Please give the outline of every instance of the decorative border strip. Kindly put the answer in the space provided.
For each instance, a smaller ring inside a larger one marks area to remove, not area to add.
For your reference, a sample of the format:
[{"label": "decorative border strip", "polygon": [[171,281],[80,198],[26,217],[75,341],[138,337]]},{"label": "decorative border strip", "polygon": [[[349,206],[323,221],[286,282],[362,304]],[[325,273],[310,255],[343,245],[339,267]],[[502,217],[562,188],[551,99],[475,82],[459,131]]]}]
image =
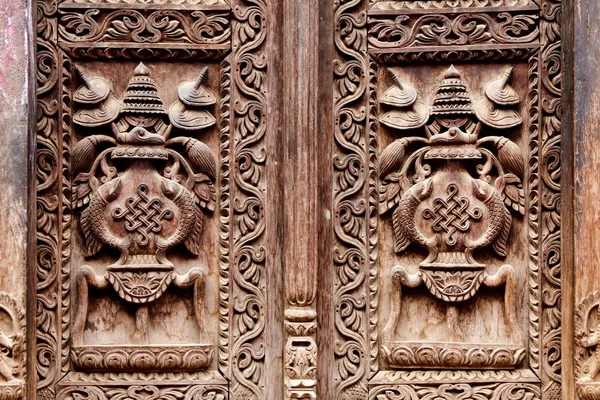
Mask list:
[{"label": "decorative border strip", "polygon": [[379,385],[407,383],[414,384],[427,384],[432,382],[443,383],[487,383],[492,382],[539,383],[539,378],[529,369],[507,370],[439,370],[435,369],[423,370],[413,369],[407,370],[379,371],[370,381],[369,385]]},{"label": "decorative border strip", "polygon": [[402,385],[395,385],[375,388],[370,394],[369,400],[396,400],[400,399],[423,400],[442,400],[467,399],[479,400],[496,399],[513,399],[540,400],[540,391],[539,386],[535,384],[519,383],[494,383],[480,384],[458,383],[446,383],[439,385],[416,385],[412,384]]},{"label": "decorative border strip", "polygon": [[539,179],[539,160],[540,136],[539,105],[540,101],[539,88],[539,54],[535,54],[529,61],[528,75],[529,85],[529,135],[528,194],[529,200],[528,219],[529,227],[528,231],[529,241],[529,261],[528,265],[529,285],[528,290],[529,300],[529,327],[528,331],[529,349],[529,366],[539,377],[540,353],[540,320],[539,316],[540,310],[540,272],[538,248],[539,244],[539,200],[540,196]]},{"label": "decorative border strip", "polygon": [[375,261],[369,257],[376,241],[376,211],[370,199],[375,195],[376,183],[369,167],[374,161],[374,151],[368,147],[376,144],[375,137],[368,139],[366,131],[375,127],[367,122],[367,99],[369,62],[367,52],[367,35],[366,0],[341,0],[334,5],[335,43],[336,51],[334,61],[334,138],[333,173],[334,243],[333,247],[334,289],[333,299],[335,310],[334,324],[336,331],[334,342],[335,356],[334,391],[337,399],[366,399],[368,395],[367,380],[377,368],[376,361],[371,365],[371,356],[377,358],[377,352],[371,353],[369,349],[377,341],[377,333],[369,331],[369,325],[376,324],[376,315],[369,310],[372,305],[376,309],[377,303],[372,303],[369,294],[376,295],[377,272],[368,272],[377,268]]},{"label": "decorative border strip", "polygon": [[169,372],[173,370],[182,371],[193,371],[204,370],[210,366],[213,356],[213,345],[166,345],[154,346],[150,345],[142,346],[72,346],[72,361],[74,366],[83,371],[105,371],[110,372],[129,371],[133,370],[138,371]]},{"label": "decorative border strip", "polygon": [[541,15],[540,27],[542,48],[540,54],[539,76],[541,84],[540,91],[540,136],[539,166],[540,170],[539,229],[541,235],[537,254],[540,259],[541,276],[540,293],[540,333],[541,337],[540,372],[543,399],[556,400],[561,399],[561,230],[560,206],[561,194],[561,84],[562,62],[561,39],[561,0],[541,0]]},{"label": "decorative border strip", "polygon": [[37,277],[36,292],[37,311],[36,318],[36,365],[38,398],[54,398],[54,385],[61,375],[65,364],[63,347],[68,338],[63,338],[60,333],[65,322],[68,324],[68,313],[62,308],[69,305],[60,300],[65,280],[62,275],[64,266],[68,265],[69,253],[65,254],[58,239],[64,237],[63,206],[64,196],[62,192],[63,171],[62,166],[63,161],[62,146],[62,116],[59,104],[59,92],[62,88],[58,86],[60,55],[56,45],[57,25],[57,0],[39,0],[37,4],[37,91],[38,113],[35,164],[37,180],[37,210],[36,273]]},{"label": "decorative border strip", "polygon": [[231,220],[231,275],[232,299],[230,321],[232,327],[230,347],[230,397],[241,400],[265,398],[265,387],[268,382],[264,369],[266,344],[264,336],[266,320],[266,259],[267,255],[265,232],[266,228],[265,215],[267,189],[266,180],[266,157],[265,142],[267,113],[266,84],[267,58],[264,47],[266,38],[267,14],[267,3],[263,0],[237,0],[232,3],[233,16],[232,27],[232,52],[231,56],[232,78],[231,98],[236,99],[232,105],[231,190],[232,207]]},{"label": "decorative border strip", "polygon": [[74,58],[112,58],[155,59],[191,59],[195,58],[210,59],[217,59],[226,55],[230,49],[231,25],[229,9],[222,10],[222,6],[214,10],[175,9],[162,7],[137,9],[121,7],[117,9],[102,7],[86,8],[70,3],[64,3],[59,6],[58,45]]},{"label": "decorative border strip", "polygon": [[380,65],[393,65],[417,63],[436,63],[440,62],[449,63],[462,62],[493,61],[504,62],[507,60],[528,60],[539,51],[539,44],[532,44],[517,49],[513,48],[509,45],[496,45],[495,48],[483,46],[480,47],[476,46],[464,51],[459,49],[452,51],[445,50],[433,47],[427,48],[413,48],[406,52],[400,53],[378,53],[374,50],[370,54]]},{"label": "decorative border strip", "polygon": [[220,203],[219,212],[219,319],[219,338],[218,357],[219,369],[223,376],[229,376],[230,316],[231,280],[230,265],[231,206],[230,191],[230,155],[231,137],[230,133],[231,115],[231,66],[228,58],[221,63],[220,110],[220,192],[219,199]]},{"label": "decorative border strip", "polygon": [[511,48],[519,48],[521,45],[535,43],[539,37],[538,21],[540,12],[533,10],[491,13],[471,12],[453,14],[429,13],[422,15],[377,15],[369,14],[369,51],[390,52],[401,52],[416,48],[442,48],[448,52],[452,46],[460,46],[460,51],[469,49],[473,46],[506,44],[510,44]]},{"label": "decorative border strip", "polygon": [[409,12],[413,10],[424,10],[433,9],[437,11],[442,11],[445,9],[467,8],[474,9],[480,9],[486,7],[526,7],[532,5],[534,0],[409,0],[383,1],[371,0],[374,4],[373,9],[396,10],[404,12]]}]

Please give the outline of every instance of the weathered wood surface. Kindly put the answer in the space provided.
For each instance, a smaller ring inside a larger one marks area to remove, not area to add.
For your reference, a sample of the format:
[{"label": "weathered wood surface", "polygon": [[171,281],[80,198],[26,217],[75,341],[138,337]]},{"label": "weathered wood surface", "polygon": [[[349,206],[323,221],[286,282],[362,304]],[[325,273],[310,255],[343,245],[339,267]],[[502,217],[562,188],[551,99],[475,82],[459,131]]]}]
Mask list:
[{"label": "weathered wood surface", "polygon": [[[2,31],[0,38],[0,147],[2,151],[0,162],[0,235],[0,310],[0,398],[12,399],[33,395],[32,386],[34,373],[26,374],[26,350],[31,349],[31,341],[26,340],[26,309],[30,310],[27,315],[35,316],[35,304],[26,294],[35,290],[35,280],[31,278],[28,268],[34,257],[32,235],[35,230],[35,202],[34,188],[36,177],[32,172],[31,166],[33,143],[32,131],[35,127],[35,85],[33,33],[31,23],[31,3],[2,1],[0,5],[0,24]],[[35,366],[35,359],[30,359],[30,372]],[[26,380],[30,383],[29,390],[25,391]],[[29,339],[33,337],[29,329]],[[33,326],[31,319],[28,326]]]},{"label": "weathered wood surface", "polygon": [[574,318],[574,324],[565,325],[564,357],[574,359],[574,364],[566,363],[565,386],[571,393],[576,390],[578,399],[591,399],[600,396],[600,376],[598,366],[598,327],[600,323],[598,309],[600,298],[600,267],[597,261],[600,255],[600,246],[598,242],[600,209],[597,199],[600,188],[596,170],[600,167],[600,152],[597,139],[599,118],[598,107],[600,100],[598,59],[600,59],[600,47],[595,39],[599,34],[600,8],[596,2],[576,1],[573,5],[573,14],[565,16],[572,22],[572,40],[568,41],[570,51],[565,52],[565,59],[572,72],[566,76],[565,113],[569,116],[564,130],[572,133],[573,146],[564,152],[571,151],[572,163],[564,170],[572,185],[564,190],[573,190],[573,201],[567,195],[563,208],[570,209],[573,217],[564,222],[573,224],[572,236],[564,248],[566,258],[572,245],[572,258],[563,259],[563,265],[573,267],[567,283],[570,296],[563,305],[566,317]]},{"label": "weathered wood surface", "polygon": [[[292,398],[361,400],[426,399],[544,400],[571,399],[577,382],[580,399],[596,398],[598,366],[594,366],[600,298],[594,277],[596,211],[595,98],[595,4],[577,3],[576,48],[585,49],[571,59],[577,81],[574,118],[575,154],[561,129],[561,0],[488,0],[375,1],[359,0],[293,2],[185,0],[153,2],[84,0],[58,3],[39,0],[37,26],[38,144],[35,158],[38,209],[28,221],[23,212],[9,211],[0,221],[20,239],[5,243],[14,262],[36,262],[29,283],[37,319],[29,325],[32,343],[29,383],[39,398],[69,399],[91,394],[102,400],[121,396],[258,400]],[[9,183],[0,201],[26,210],[28,198],[26,146],[28,110],[12,96],[11,122],[0,137],[12,151],[0,163],[0,178]],[[0,279],[0,289],[25,283],[25,265]],[[26,68],[5,86],[20,96]],[[27,222],[37,239],[37,253],[27,254]],[[24,306],[25,290],[17,289],[16,308]],[[571,197],[569,177],[576,179],[575,201]],[[575,341],[562,319],[574,323]],[[574,233],[569,207],[575,205]]]}]

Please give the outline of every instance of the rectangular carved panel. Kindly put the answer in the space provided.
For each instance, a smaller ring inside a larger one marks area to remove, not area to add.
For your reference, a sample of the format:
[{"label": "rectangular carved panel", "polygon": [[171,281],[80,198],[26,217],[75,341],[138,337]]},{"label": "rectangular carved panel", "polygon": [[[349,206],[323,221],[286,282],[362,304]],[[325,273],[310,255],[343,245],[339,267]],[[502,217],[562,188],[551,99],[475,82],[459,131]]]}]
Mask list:
[{"label": "rectangular carved panel", "polygon": [[519,366],[525,357],[527,309],[516,306],[527,302],[527,227],[524,223],[526,182],[523,148],[527,147],[527,130],[523,123],[527,118],[527,65],[496,65],[483,68],[479,65],[389,68],[379,68],[378,80],[381,84],[379,101],[380,141],[380,276],[383,281],[380,287],[380,322],[382,326],[382,358],[393,367],[511,368]]},{"label": "rectangular carved panel", "polygon": [[368,398],[379,399],[416,398],[504,398],[560,399],[560,17],[560,1],[425,1],[365,2],[356,0],[340,2],[335,9],[337,55],[334,64],[335,145],[333,155],[335,209],[333,255],[336,314],[336,382],[341,398]]},{"label": "rectangular carved panel", "polygon": [[38,396],[46,398],[122,398],[264,398],[264,336],[266,312],[266,278],[265,215],[267,184],[265,144],[266,134],[266,60],[262,52],[266,35],[266,11],[263,3],[189,0],[185,2],[40,1],[38,19],[38,255],[37,320]]}]

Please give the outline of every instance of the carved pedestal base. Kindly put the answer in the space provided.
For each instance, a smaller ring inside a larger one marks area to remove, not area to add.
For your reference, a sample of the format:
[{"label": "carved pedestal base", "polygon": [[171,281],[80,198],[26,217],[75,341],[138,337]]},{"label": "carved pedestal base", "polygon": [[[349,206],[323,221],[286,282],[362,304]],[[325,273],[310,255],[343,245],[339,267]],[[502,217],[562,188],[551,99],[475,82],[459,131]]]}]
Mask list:
[{"label": "carved pedestal base", "polygon": [[205,344],[198,345],[151,345],[129,346],[74,346],[71,353],[73,365],[84,371],[159,371],[200,371],[209,367],[213,357],[213,345]]},{"label": "carved pedestal base", "polygon": [[16,380],[17,381],[0,384],[0,400],[15,400],[23,398],[24,389],[24,385],[22,381]]},{"label": "carved pedestal base", "polygon": [[57,384],[56,400],[63,400],[91,399],[96,400],[127,399],[145,400],[166,399],[183,399],[188,400],[195,399],[228,400],[227,382],[220,374],[207,372],[205,373],[95,373],[90,374],[82,373],[70,373]]},{"label": "carved pedestal base", "polygon": [[577,381],[577,391],[579,396],[581,400],[600,400],[600,382],[585,382]]},{"label": "carved pedestal base", "polygon": [[384,342],[381,348],[383,358],[392,369],[417,368],[446,368],[469,369],[510,369],[518,367],[523,361],[525,354],[525,349],[516,345],[504,344],[495,345],[491,344],[476,344],[441,342]]}]

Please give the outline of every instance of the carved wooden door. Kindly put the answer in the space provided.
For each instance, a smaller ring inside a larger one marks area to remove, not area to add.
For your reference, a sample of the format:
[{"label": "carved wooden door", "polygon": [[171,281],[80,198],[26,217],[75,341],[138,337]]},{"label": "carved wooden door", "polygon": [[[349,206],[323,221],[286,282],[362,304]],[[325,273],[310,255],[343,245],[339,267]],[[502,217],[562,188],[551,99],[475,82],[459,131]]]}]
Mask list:
[{"label": "carved wooden door", "polygon": [[561,84],[560,0],[265,1],[261,0],[37,0],[37,209],[35,375],[37,398],[119,400],[181,399],[502,400],[561,399],[561,222],[560,218]]}]

